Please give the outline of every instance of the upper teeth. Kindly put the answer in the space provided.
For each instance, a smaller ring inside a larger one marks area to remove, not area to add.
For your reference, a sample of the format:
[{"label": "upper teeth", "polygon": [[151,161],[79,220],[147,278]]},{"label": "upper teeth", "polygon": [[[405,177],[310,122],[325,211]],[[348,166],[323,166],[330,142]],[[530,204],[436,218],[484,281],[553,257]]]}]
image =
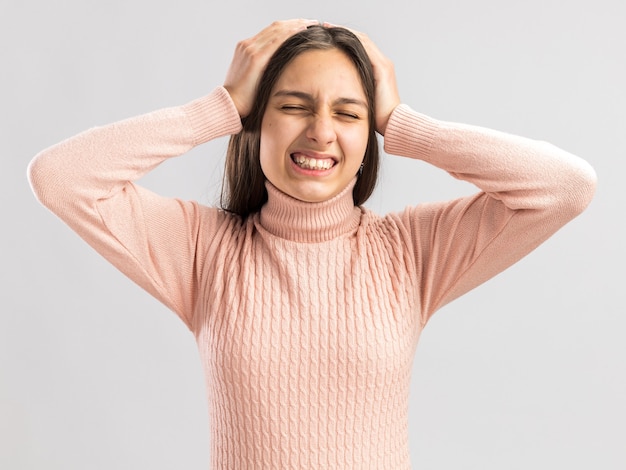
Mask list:
[{"label": "upper teeth", "polygon": [[308,169],[320,169],[324,170],[329,169],[333,166],[334,162],[332,159],[323,159],[309,158],[302,155],[297,155],[292,158],[300,167]]}]

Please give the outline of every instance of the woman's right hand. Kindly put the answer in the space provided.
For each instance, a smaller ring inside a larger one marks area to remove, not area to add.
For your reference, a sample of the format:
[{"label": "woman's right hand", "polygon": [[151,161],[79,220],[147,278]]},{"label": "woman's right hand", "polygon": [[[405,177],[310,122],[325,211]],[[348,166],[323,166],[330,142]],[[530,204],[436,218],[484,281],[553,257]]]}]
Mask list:
[{"label": "woman's right hand", "polygon": [[245,117],[250,113],[260,77],[268,61],[281,44],[292,35],[314,24],[318,24],[317,20],[293,19],[282,21],[276,21],[252,37],[241,41],[237,44],[234,55],[225,79],[224,86],[229,93],[241,117]]}]

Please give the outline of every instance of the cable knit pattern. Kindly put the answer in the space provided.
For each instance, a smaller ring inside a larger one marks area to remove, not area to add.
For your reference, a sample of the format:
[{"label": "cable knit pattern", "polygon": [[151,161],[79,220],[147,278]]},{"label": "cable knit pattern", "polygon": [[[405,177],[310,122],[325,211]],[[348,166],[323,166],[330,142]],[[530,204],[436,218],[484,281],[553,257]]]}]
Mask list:
[{"label": "cable knit pattern", "polygon": [[353,182],[332,200],[317,204],[299,202],[267,183],[268,203],[248,220],[192,202],[163,198],[132,183],[155,166],[206,141],[240,131],[240,121],[226,91],[220,87],[207,96],[181,107],[166,109],[84,132],[44,151],[32,161],[28,174],[37,197],[123,272],[179,315],[195,336],[205,370],[210,414],[212,469],[409,469],[408,430],[408,394],[413,356],[423,326],[438,308],[513,264],[583,210],[593,195],[596,174],[585,162],[551,145],[471,126],[440,122],[419,114],[404,105],[396,109],[386,129],[385,148],[389,152],[424,160],[480,187],[476,195],[446,202],[419,205],[382,217],[352,204]]}]

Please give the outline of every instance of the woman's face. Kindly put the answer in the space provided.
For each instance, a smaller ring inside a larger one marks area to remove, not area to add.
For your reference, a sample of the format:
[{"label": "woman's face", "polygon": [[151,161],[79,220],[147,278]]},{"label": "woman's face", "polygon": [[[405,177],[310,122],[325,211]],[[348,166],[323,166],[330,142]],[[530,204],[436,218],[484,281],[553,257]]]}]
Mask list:
[{"label": "woman's face", "polygon": [[320,202],[332,198],[344,189],[357,173],[367,148],[369,127],[367,101],[358,72],[348,57],[337,49],[307,51],[296,57],[284,70],[273,88],[262,121],[260,147],[260,164],[267,179],[281,191],[297,199],[308,202]]}]

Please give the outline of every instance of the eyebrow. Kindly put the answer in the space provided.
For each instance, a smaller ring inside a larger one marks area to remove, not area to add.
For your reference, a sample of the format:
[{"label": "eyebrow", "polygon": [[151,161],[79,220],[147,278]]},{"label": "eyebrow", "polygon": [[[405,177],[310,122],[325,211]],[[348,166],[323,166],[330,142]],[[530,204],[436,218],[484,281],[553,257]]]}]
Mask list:
[{"label": "eyebrow", "polygon": [[[279,90],[272,96],[276,97],[280,97],[285,96],[298,98],[308,102],[314,102],[315,100],[313,96],[307,93],[299,91],[293,90]],[[344,97],[340,97],[333,101],[333,105],[337,105],[352,104],[360,106],[367,109],[369,107],[365,101],[355,98]]]}]

